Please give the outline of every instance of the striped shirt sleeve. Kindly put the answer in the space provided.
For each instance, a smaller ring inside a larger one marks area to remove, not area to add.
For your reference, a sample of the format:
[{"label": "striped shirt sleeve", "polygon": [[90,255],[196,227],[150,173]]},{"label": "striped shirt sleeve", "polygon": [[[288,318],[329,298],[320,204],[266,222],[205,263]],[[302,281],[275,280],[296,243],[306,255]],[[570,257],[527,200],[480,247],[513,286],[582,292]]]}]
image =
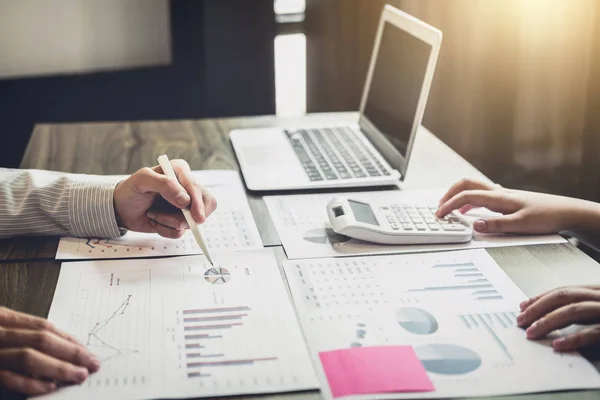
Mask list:
[{"label": "striped shirt sleeve", "polygon": [[0,238],[4,238],[23,235],[54,235],[84,237],[118,237],[123,234],[117,225],[113,202],[113,196],[117,181],[113,178],[93,175],[68,174],[51,171],[6,169],[0,168]]}]

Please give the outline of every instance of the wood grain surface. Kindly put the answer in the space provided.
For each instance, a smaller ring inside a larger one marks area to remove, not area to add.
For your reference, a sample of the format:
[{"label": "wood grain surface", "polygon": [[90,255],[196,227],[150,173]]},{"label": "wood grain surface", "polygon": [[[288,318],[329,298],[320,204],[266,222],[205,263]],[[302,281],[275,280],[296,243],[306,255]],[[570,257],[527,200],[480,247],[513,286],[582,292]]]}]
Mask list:
[{"label": "wood grain surface", "polygon": [[[35,168],[87,174],[129,174],[142,167],[155,165],[158,156],[166,152],[171,159],[184,158],[194,170],[209,169],[239,169],[228,136],[231,129],[265,126],[294,126],[307,120],[266,116],[192,121],[161,121],[108,123],[41,125],[36,126],[20,168]],[[46,316],[51,303],[61,265],[53,259],[57,243],[57,238],[23,237],[0,241],[0,305],[41,316]],[[533,295],[561,284],[583,283],[598,272],[598,264],[571,244],[489,249],[490,254],[527,295]],[[424,128],[417,136],[407,177],[402,186],[408,188],[437,187],[447,186],[464,176],[486,179],[483,175]],[[248,199],[265,245],[273,247],[280,260],[286,257],[260,194],[248,193]],[[510,398],[519,399],[600,399],[600,391],[579,391],[561,393],[515,396]],[[258,396],[262,399],[285,400],[316,400],[322,398],[316,391],[295,394]],[[349,121],[356,119],[356,112],[339,115],[320,114],[311,116],[310,122]],[[23,398],[14,394],[0,392],[0,399]],[[599,359],[595,351],[586,353],[592,361]]]}]

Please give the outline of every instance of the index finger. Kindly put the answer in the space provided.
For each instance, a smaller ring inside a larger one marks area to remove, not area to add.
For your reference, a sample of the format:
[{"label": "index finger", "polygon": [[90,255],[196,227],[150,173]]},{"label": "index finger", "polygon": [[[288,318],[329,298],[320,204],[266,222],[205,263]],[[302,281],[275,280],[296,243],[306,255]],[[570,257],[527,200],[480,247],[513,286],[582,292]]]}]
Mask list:
[{"label": "index finger", "polygon": [[207,216],[208,216],[217,208],[217,202],[213,195],[194,178],[188,164],[184,162],[180,163],[175,160],[173,162],[173,166],[178,176],[179,181],[191,198],[190,210],[195,221],[199,223],[205,222]]},{"label": "index finger", "polygon": [[47,320],[42,318],[9,309],[4,307],[0,307],[0,326],[15,328],[35,330],[46,330],[74,343],[81,344],[75,337],[57,328]]},{"label": "index finger", "polygon": [[91,372],[96,372],[100,367],[100,361],[90,353],[88,349],[81,345],[69,341],[49,331],[36,331],[17,329],[0,329],[0,348],[19,348],[26,347],[35,349],[47,355],[70,363],[77,366],[81,366],[86,368]]},{"label": "index finger", "polygon": [[540,297],[528,307],[518,316],[517,321],[518,325],[522,327],[530,325],[558,309],[567,305],[587,301],[600,301],[600,292],[584,288],[561,288],[548,292]]},{"label": "index finger", "polygon": [[451,198],[457,195],[458,193],[469,190],[493,190],[494,186],[485,182],[473,180],[468,178],[464,178],[452,185],[448,190],[442,197],[439,202],[440,205],[446,202]]},{"label": "index finger", "polygon": [[566,305],[551,312],[531,325],[526,331],[527,337],[531,339],[538,339],[544,337],[553,331],[567,327],[573,324],[583,324],[597,321],[600,316],[600,304],[596,301],[585,301]]},{"label": "index finger", "polygon": [[564,287],[560,287],[551,289],[529,298],[524,301],[519,305],[521,312],[523,312],[530,306],[547,295],[555,291],[560,290],[572,288],[573,289],[578,289],[576,288],[583,289],[596,290],[600,290],[600,285],[582,285],[580,286]]},{"label": "index finger", "polygon": [[468,205],[476,207],[485,207],[492,211],[507,214],[518,211],[518,204],[507,193],[495,191],[483,190],[474,190],[470,191],[465,191],[461,192],[441,205],[436,213],[439,218],[441,218],[453,211]]}]

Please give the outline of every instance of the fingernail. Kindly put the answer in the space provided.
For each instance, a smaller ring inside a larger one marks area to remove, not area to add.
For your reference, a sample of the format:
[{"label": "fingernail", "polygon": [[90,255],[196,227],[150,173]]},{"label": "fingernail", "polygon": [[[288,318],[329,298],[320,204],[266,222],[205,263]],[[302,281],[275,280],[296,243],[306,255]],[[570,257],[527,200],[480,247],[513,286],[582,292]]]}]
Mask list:
[{"label": "fingernail", "polygon": [[181,206],[186,206],[190,201],[190,196],[185,192],[180,192],[175,198],[176,202]]},{"label": "fingernail", "polygon": [[440,208],[438,208],[435,213],[436,216],[439,217],[440,217]]},{"label": "fingernail", "polygon": [[564,349],[566,341],[565,338],[558,338],[552,342],[552,347],[556,350]]},{"label": "fingernail", "polygon": [[483,232],[487,230],[487,222],[484,220],[478,220],[474,222],[473,226],[476,231],[478,231]]},{"label": "fingernail", "polygon": [[148,212],[147,215],[148,218],[152,220],[155,220],[156,218],[156,214],[152,213],[153,212]]},{"label": "fingernail", "polygon": [[203,221],[207,220],[206,219],[206,216],[204,210],[201,210],[200,213],[202,220]]},{"label": "fingernail", "polygon": [[520,326],[523,322],[524,320],[524,316],[523,314],[519,314],[517,318],[517,322]]},{"label": "fingernail", "polygon": [[91,356],[90,360],[93,368],[94,370],[93,372],[97,371],[100,367],[101,363],[99,359],[94,356]]},{"label": "fingernail", "polygon": [[189,228],[188,224],[184,221],[180,223],[179,231],[180,230],[184,230]]},{"label": "fingernail", "polygon": [[528,300],[525,300],[527,301],[522,301],[524,302],[520,303],[520,308],[521,312],[527,305],[528,303]]},{"label": "fingernail", "polygon": [[44,392],[51,392],[56,390],[56,384],[53,382],[47,382],[43,383]]},{"label": "fingernail", "polygon": [[88,375],[88,370],[85,368],[77,368],[76,376],[76,380],[79,382],[82,382],[86,380],[89,374]]},{"label": "fingernail", "polygon": [[536,334],[539,329],[539,324],[540,323],[536,322],[530,326],[527,330],[526,332],[528,336],[532,336]]}]

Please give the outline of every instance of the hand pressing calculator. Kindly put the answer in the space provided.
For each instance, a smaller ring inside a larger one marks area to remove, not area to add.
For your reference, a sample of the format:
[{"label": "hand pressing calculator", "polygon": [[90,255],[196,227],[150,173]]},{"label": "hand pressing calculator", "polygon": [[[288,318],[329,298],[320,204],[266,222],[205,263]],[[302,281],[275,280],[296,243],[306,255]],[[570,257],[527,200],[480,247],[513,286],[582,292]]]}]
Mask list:
[{"label": "hand pressing calculator", "polygon": [[381,204],[369,203],[341,197],[336,197],[328,203],[327,208],[328,217],[333,230],[337,233],[365,241],[386,244],[421,244],[444,243],[461,243],[470,241],[473,234],[472,229],[466,220],[460,214],[453,212],[442,219],[435,217],[437,207],[420,204]]}]

